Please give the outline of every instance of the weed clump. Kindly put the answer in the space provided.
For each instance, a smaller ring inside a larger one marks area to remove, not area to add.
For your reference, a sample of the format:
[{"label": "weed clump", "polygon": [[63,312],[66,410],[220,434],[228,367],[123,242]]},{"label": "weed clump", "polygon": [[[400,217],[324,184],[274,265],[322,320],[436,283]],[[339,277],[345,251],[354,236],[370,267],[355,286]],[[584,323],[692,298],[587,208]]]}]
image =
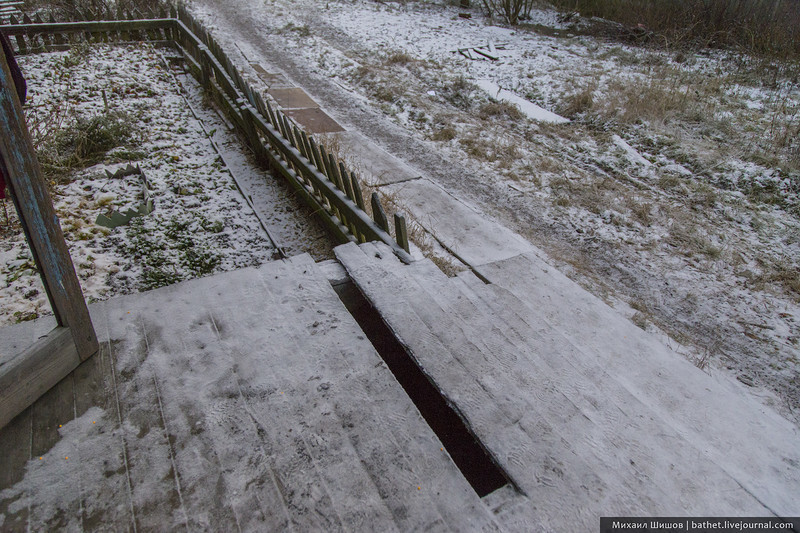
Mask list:
[{"label": "weed clump", "polygon": [[578,115],[591,110],[594,105],[594,92],[596,88],[596,84],[591,84],[567,96],[559,110],[560,114],[569,118],[573,118]]},{"label": "weed clump", "polygon": [[471,95],[477,88],[474,84],[466,80],[462,75],[453,80],[449,80],[440,88],[440,92],[443,98],[449,103],[459,109],[463,110],[467,110],[471,109],[473,102]]},{"label": "weed clump", "polygon": [[446,127],[436,131],[431,135],[431,139],[435,141],[442,141],[446,142],[454,139],[458,135],[455,129],[451,127]]},{"label": "weed clump", "polygon": [[413,57],[403,52],[392,52],[385,60],[385,65],[406,65],[415,61]]},{"label": "weed clump", "polygon": [[39,157],[44,170],[51,178],[71,169],[86,167],[96,162],[109,151],[127,144],[133,139],[134,134],[131,117],[126,113],[114,111],[110,111],[89,118],[77,117],[73,124],[59,131],[44,145],[39,147]]},{"label": "weed clump", "polygon": [[479,110],[478,114],[481,119],[486,120],[497,117],[506,118],[512,120],[521,120],[523,116],[518,106],[507,102],[499,101],[490,101],[482,106]]}]

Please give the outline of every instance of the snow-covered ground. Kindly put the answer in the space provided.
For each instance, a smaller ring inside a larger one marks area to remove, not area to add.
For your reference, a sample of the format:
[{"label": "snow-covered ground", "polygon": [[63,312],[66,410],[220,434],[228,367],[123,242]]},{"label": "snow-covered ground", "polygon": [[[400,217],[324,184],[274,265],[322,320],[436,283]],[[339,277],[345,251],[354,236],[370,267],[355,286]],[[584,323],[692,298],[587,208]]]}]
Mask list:
[{"label": "snow-covered ground", "polygon": [[[800,407],[800,237],[800,135],[800,91],[795,73],[787,66],[720,52],[640,48],[573,33],[551,11],[538,11],[528,27],[505,27],[473,10],[471,19],[458,18],[458,9],[444,3],[286,0],[242,1],[193,0],[192,7],[228,48],[242,50],[241,67],[252,61],[283,72],[315,96],[341,122],[368,135],[442,185],[544,249],[561,269],[629,315],[641,327],[669,337],[665,340],[708,372],[728,371],[792,419]],[[495,100],[482,87],[499,87],[542,108],[571,119],[569,123],[555,124],[530,120],[516,108]],[[483,46],[496,51],[499,61],[467,59],[458,49]]]},{"label": "snow-covered ground", "polygon": [[[287,190],[249,162],[240,142],[227,129],[225,122],[205,105],[198,86],[179,69],[172,72],[162,58],[164,52],[145,45],[136,47],[105,46],[76,48],[69,52],[30,55],[18,58],[29,85],[28,118],[36,137],[53,152],[68,148],[55,140],[59,132],[72,132],[78,121],[111,124],[129,135],[120,135],[119,145],[67,170],[52,168],[57,156],[43,158],[54,201],[85,296],[90,302],[170,284],[181,280],[263,263],[277,254],[254,211],[238,189],[220,153],[246,189],[278,244],[290,253],[311,252],[320,259],[330,253],[322,229],[315,225]],[[0,326],[50,313],[49,303],[16,218],[12,202],[6,201],[7,218],[0,219]],[[145,186],[154,208],[151,213],[132,219],[129,224],[111,229],[97,223],[97,215],[138,209],[144,202]],[[139,174],[122,177],[108,177],[130,163],[142,167],[148,186]]]}]

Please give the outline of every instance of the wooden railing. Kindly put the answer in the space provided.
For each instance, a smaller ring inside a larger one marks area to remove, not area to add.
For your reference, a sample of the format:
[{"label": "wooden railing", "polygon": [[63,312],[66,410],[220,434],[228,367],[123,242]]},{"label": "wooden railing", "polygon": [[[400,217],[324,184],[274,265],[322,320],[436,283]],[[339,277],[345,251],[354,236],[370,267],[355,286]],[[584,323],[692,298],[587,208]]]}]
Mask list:
[{"label": "wooden railing", "polygon": [[[114,20],[96,20],[73,22],[44,22],[41,17],[29,18],[1,27],[6,34],[13,37],[20,53],[25,53],[61,49],[76,39],[92,42],[111,42],[144,40],[169,42],[181,51],[192,73],[232,120],[247,141],[259,161],[277,170],[289,183],[301,199],[311,207],[340,242],[380,241],[388,244],[402,261],[411,263],[406,220],[402,214],[393,214],[393,222],[396,238],[392,238],[389,221],[376,192],[369,199],[372,218],[368,214],[365,200],[359,179],[345,164],[248,84],[217,42],[182,6],[150,14],[151,18],[143,18],[141,13],[118,13]],[[110,13],[90,14],[91,19],[112,17]]]}]

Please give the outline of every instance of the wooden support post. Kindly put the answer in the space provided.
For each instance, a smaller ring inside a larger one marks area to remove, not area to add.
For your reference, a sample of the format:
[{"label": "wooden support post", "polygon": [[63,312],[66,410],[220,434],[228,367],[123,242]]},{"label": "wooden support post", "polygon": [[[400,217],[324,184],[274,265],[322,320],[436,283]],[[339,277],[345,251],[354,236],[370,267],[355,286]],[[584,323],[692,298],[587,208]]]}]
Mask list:
[{"label": "wooden support post", "polygon": [[59,325],[69,327],[80,358],[84,360],[98,351],[98,342],[89,315],[88,309],[54,209],[35,152],[4,52],[0,49],[0,165],[18,212],[27,239],[42,276],[45,287]]},{"label": "wooden support post", "polygon": [[383,208],[381,204],[379,196],[377,192],[373,192],[371,196],[371,205],[373,213],[373,218],[376,223],[381,229],[387,233],[389,233],[389,225],[387,217]]},{"label": "wooden support post", "polygon": [[[43,44],[45,51],[49,52],[51,49],[51,44],[50,42],[51,36],[44,32],[39,34]],[[33,22],[35,24],[45,24],[41,17],[41,15],[37,13],[34,17]]]},{"label": "wooden support post", "polygon": [[258,162],[263,165],[268,165],[268,157],[264,150],[266,150],[261,140],[253,122],[253,117],[246,109],[247,104],[244,99],[240,99],[237,103],[242,117],[242,123],[244,127],[246,137],[251,146],[255,157]]},{"label": "wooden support post", "polygon": [[[56,45],[60,46],[65,44],[65,40],[64,39],[60,33],[54,33],[54,40],[56,44]],[[54,17],[52,13],[50,13],[49,16],[49,23],[52,23],[51,24],[56,22]]]},{"label": "wooden support post", "polygon": [[404,215],[395,213],[394,215],[395,229],[396,241],[398,245],[406,251],[410,253],[410,250],[408,238],[408,234],[406,222]]}]

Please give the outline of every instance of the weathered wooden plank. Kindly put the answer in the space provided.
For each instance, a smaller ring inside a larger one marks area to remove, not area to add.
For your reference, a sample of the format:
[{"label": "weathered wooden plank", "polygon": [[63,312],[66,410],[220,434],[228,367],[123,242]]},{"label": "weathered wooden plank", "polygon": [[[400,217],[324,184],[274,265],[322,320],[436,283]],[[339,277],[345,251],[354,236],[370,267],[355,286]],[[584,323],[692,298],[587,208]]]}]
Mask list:
[{"label": "weathered wooden plank", "polygon": [[405,217],[401,214],[395,213],[394,216],[396,241],[406,252],[410,252],[409,244],[407,227]]},{"label": "weathered wooden plank", "polygon": [[304,133],[304,134],[308,140],[313,156],[313,162],[316,168],[331,181],[329,176],[326,172],[326,166],[321,152],[316,142],[313,137],[309,137]]},{"label": "weathered wooden plank", "polygon": [[68,328],[60,327],[53,330],[50,334],[36,342],[31,347],[0,366],[0,429],[58,383],[78,366],[81,361],[73,341],[73,336]]},{"label": "weathered wooden plank", "polygon": [[[24,478],[26,466],[31,457],[32,408],[30,407],[14,419],[0,431],[0,493],[5,489],[10,488]],[[17,500],[16,498],[0,498],[0,516],[4,516],[3,529],[10,532],[25,532],[30,531],[28,524],[29,515],[27,506],[11,511]]]},{"label": "weathered wooden plank", "polygon": [[27,239],[42,275],[44,284],[56,317],[59,324],[70,328],[79,357],[84,360],[97,352],[98,344],[88,311],[49,193],[42,177],[41,170],[17,95],[13,90],[14,84],[4,53],[0,50],[0,163],[17,210]]},{"label": "weathered wooden plank", "polygon": [[[54,40],[56,46],[61,46],[65,44],[65,40],[61,33],[57,32],[52,33]],[[49,15],[49,23],[53,24],[56,22],[53,14],[51,12]]]},{"label": "weathered wooden plank", "polygon": [[[45,51],[50,51],[51,47],[51,36],[46,32],[42,32],[40,36]],[[33,23],[38,24],[44,24],[44,22],[41,17],[42,16],[38,13],[34,15]]]},{"label": "weathered wooden plank", "polygon": [[[352,186],[354,196],[354,200],[359,208],[362,212],[366,211],[362,190],[357,176],[353,173],[344,168],[342,163],[339,164],[342,165],[342,171],[345,178]],[[357,240],[361,243],[367,242],[367,236],[361,231],[357,231]]]},{"label": "weathered wooden plank", "polygon": [[[24,477],[26,463],[31,458],[31,416],[32,410],[30,406],[18,415],[4,427],[0,433],[0,491],[14,485]],[[0,504],[0,513],[4,514],[2,504]]]},{"label": "weathered wooden plank", "polygon": [[97,355],[83,362],[72,372],[71,377],[74,381],[75,395],[75,415],[79,417],[92,407],[98,407],[104,410],[108,409],[110,405],[109,393],[111,389],[110,376],[110,370],[105,363],[109,355],[110,350],[107,344],[102,344]]},{"label": "weathered wooden plank", "polygon": [[[345,192],[347,196],[350,200],[353,200],[353,192],[347,177],[346,170],[343,174],[336,157],[332,154],[328,154],[328,165],[330,169],[330,172],[339,189]],[[359,238],[359,233],[356,225],[351,222],[344,221],[349,227],[351,232],[358,241]]]},{"label": "weathered wooden plank", "polygon": [[387,217],[385,212],[380,201],[379,193],[373,192],[371,196],[371,205],[373,213],[373,218],[376,224],[383,230],[388,233],[389,231],[389,225]]},{"label": "weathered wooden plank", "polygon": [[[49,390],[33,405],[32,416],[31,460],[35,461],[40,460],[61,440],[61,428],[66,425],[74,419],[73,384],[72,379],[63,379]],[[29,524],[32,530],[54,530],[68,527],[67,517],[59,518],[59,523],[52,523],[47,517],[41,516],[35,507],[30,510]],[[80,516],[80,489],[76,481],[74,488],[74,493],[68,496],[68,508],[62,510],[70,517]],[[51,456],[46,460],[54,460],[66,463],[79,461],[78,457],[70,451],[67,455],[55,457]],[[77,452],[77,448],[69,447]]]},{"label": "weathered wooden plank", "polygon": [[78,22],[65,22],[38,24],[29,23],[5,25],[2,30],[9,36],[24,35],[31,33],[81,33],[104,32],[126,30],[124,31],[173,28],[177,22],[172,19],[146,19],[142,20],[102,21],[85,20]]},{"label": "weathered wooden plank", "polygon": [[360,209],[363,211],[366,211],[366,207],[362,190],[358,176],[354,172],[350,172],[350,181],[352,185],[355,197],[355,201]]},{"label": "weathered wooden plank", "polygon": [[[307,157],[311,166],[307,167],[298,167],[298,171],[302,174],[306,174],[307,171],[314,172],[318,172],[321,179],[330,183],[326,176],[319,170],[318,158],[318,154],[316,154],[312,145],[312,140],[303,130],[295,129],[295,134],[299,131],[302,142],[306,145]],[[335,214],[331,208],[330,200],[325,193],[324,189],[319,186],[314,180],[309,180],[315,192],[320,198],[321,202],[329,213]],[[286,118],[287,122],[290,119]]]}]

